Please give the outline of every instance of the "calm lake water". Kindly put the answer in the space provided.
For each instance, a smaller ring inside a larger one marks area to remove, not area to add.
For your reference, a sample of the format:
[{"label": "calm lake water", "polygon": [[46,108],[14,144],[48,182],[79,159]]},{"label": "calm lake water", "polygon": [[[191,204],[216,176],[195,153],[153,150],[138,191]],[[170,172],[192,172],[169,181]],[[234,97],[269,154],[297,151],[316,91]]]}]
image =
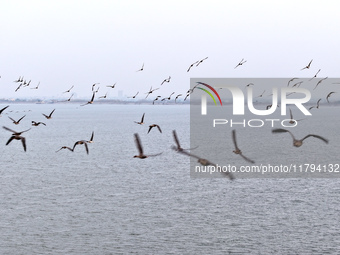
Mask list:
[{"label": "calm lake water", "polygon": [[[5,146],[12,133],[3,129],[0,133],[1,173],[0,184],[1,206],[0,228],[0,254],[338,254],[340,245],[340,180],[336,178],[272,178],[268,179],[260,178],[237,179],[232,182],[225,178],[190,178],[190,159],[171,150],[173,143],[172,130],[176,130],[183,148],[190,148],[190,106],[176,105],[88,105],[83,107],[73,104],[12,104],[0,117],[1,126],[6,126],[17,131],[33,128],[24,134],[27,144],[27,153],[16,139]],[[334,127],[339,127],[339,108],[330,108],[326,111],[320,108],[316,116],[332,116],[333,123],[313,122],[313,128],[306,121],[304,130],[298,130],[299,136],[313,131],[324,134],[331,142],[322,148],[326,153],[315,153],[312,157],[324,162],[339,163],[339,152],[338,133]],[[278,140],[277,151],[282,152],[288,162],[300,152],[299,160],[303,162],[309,159],[313,146],[293,148],[287,134],[277,134]],[[238,134],[243,150],[259,162],[268,158],[251,139],[241,139],[248,134],[240,129]],[[163,153],[159,156],[142,160],[133,158],[137,153],[133,133],[139,133],[146,154]],[[77,140],[88,140],[94,130],[94,143],[90,144],[88,156],[83,145],[78,145],[73,153],[67,150],[56,151],[63,146],[72,146]],[[232,165],[245,163],[230,150],[228,156]],[[14,125],[7,116],[17,119],[26,114],[20,125]],[[31,120],[45,122],[46,126],[31,127]],[[154,129],[147,133],[150,124],[159,124],[163,132]],[[44,119],[42,113],[48,114],[56,108],[51,120]],[[133,121],[139,121],[145,112],[144,125],[137,125]],[[261,131],[256,139],[262,139]],[[225,132],[230,137],[230,128]]]}]

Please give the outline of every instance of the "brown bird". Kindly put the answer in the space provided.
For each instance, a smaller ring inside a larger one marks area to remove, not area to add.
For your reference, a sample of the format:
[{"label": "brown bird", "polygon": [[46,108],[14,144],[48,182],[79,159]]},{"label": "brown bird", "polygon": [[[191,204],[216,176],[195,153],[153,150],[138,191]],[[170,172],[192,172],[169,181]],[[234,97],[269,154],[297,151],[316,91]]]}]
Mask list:
[{"label": "brown bird", "polygon": [[238,148],[236,138],[236,131],[234,130],[232,130],[232,138],[235,148],[235,150],[233,151],[235,154],[239,154],[242,158],[249,162],[254,164],[255,162],[252,160],[248,158],[243,155],[241,150]]},{"label": "brown bird", "polygon": [[153,127],[157,127],[161,134],[162,132],[162,131],[160,127],[158,126],[160,125],[154,124],[153,124],[149,126],[148,134],[150,132]]},{"label": "brown bird", "polygon": [[313,59],[307,64],[309,65],[307,65],[303,68],[300,70],[309,69],[311,64],[313,60]]},{"label": "brown bird", "polygon": [[293,115],[291,110],[289,107],[290,113],[290,121],[289,122],[290,124],[294,124],[298,121],[300,121],[304,119],[295,120],[293,117]]},{"label": "brown bird", "polygon": [[136,122],[136,121],[134,122],[141,125],[144,124],[144,117],[145,113],[143,113],[142,117],[140,122]]},{"label": "brown bird", "polygon": [[318,109],[320,105],[321,98],[317,101],[317,105],[316,106],[312,106],[308,109],[311,110],[313,108],[317,108]]},{"label": "brown bird", "polygon": [[317,77],[318,73],[322,70],[320,68],[315,75],[310,79],[308,80],[310,81]]},{"label": "brown bird", "polygon": [[84,106],[88,104],[93,104],[94,99],[95,95],[95,92],[93,92],[93,96],[92,96],[91,100],[86,103],[80,106]]},{"label": "brown bird", "polygon": [[[182,148],[181,147],[175,130],[173,130],[173,135],[176,145],[177,146],[172,146],[171,148],[176,151],[187,156],[192,157],[198,159],[198,161],[201,165],[205,166],[209,166],[209,165],[217,167],[217,165],[213,163],[206,159],[199,157],[188,152]],[[233,180],[234,178],[232,174],[233,173],[227,172],[221,172],[230,179]]]},{"label": "brown bird", "polygon": [[235,69],[239,66],[240,66],[247,62],[248,61],[243,59],[233,68]]},{"label": "brown bird", "polygon": [[328,140],[322,137],[317,135],[311,134],[306,135],[305,137],[300,140],[296,139],[292,133],[288,130],[284,129],[274,129],[273,128],[272,133],[279,133],[288,132],[291,136],[293,139],[293,146],[298,147],[302,146],[304,140],[309,137],[314,137],[319,139],[325,142],[326,143],[328,143]]},{"label": "brown bird", "polygon": [[31,129],[24,130],[26,131],[18,132],[17,132],[11,129],[4,126],[3,127],[4,129],[9,131],[12,132],[12,136],[9,139],[6,144],[7,146],[13,139],[17,140],[21,140],[25,153],[26,151],[26,141],[25,137],[22,137],[21,134],[30,130]]},{"label": "brown bird", "polygon": [[26,115],[25,115],[18,120],[17,121],[10,117],[7,117],[12,120],[12,122],[16,125],[18,125],[20,122]]},{"label": "brown bird", "polygon": [[43,115],[47,118],[45,119],[51,119],[52,117],[53,112],[54,114],[55,109],[53,110],[52,111],[49,115],[41,114]]},{"label": "brown bird", "polygon": [[134,134],[135,138],[135,143],[138,150],[139,154],[134,156],[134,158],[138,158],[143,159],[150,157],[157,156],[161,154],[163,153],[161,153],[150,155],[146,155],[143,153],[143,149],[141,143],[138,133],[136,133]]},{"label": "brown bird", "polygon": [[38,122],[32,121],[32,126],[39,126],[41,124],[46,126],[46,124],[42,122]]},{"label": "brown bird", "polygon": [[73,152],[75,148],[78,144],[79,145],[84,144],[87,154],[89,154],[89,149],[88,148],[87,141],[83,140],[82,140],[75,142],[75,143],[72,150]]},{"label": "brown bird", "polygon": [[69,147],[65,146],[62,146],[59,150],[55,151],[58,152],[63,149],[67,149],[73,152],[73,149]]}]

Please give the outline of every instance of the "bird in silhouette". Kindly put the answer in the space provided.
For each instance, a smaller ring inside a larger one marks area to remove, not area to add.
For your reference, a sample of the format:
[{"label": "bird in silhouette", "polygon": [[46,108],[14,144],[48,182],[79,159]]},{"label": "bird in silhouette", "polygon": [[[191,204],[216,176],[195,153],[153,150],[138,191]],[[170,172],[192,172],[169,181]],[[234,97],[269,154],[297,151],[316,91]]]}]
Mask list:
[{"label": "bird in silhouette", "polygon": [[52,117],[53,112],[54,114],[55,109],[53,110],[52,111],[49,115],[43,114],[41,115],[45,116],[46,119],[51,119]]},{"label": "bird in silhouette", "polygon": [[153,124],[149,126],[148,134],[150,132],[152,128],[157,127],[161,134],[162,132],[162,131],[160,127],[158,126],[160,125],[154,124]]},{"label": "bird in silhouette", "polygon": [[309,69],[313,60],[313,59],[307,64],[309,65],[307,65],[300,70]]},{"label": "bird in silhouette", "polygon": [[239,66],[240,66],[247,62],[247,60],[244,60],[242,57],[242,60],[233,68],[235,69]]},{"label": "bird in silhouette", "polygon": [[195,61],[197,62],[192,63],[187,70],[188,73],[192,67],[200,61]]},{"label": "bird in silhouette", "polygon": [[63,93],[67,93],[71,91],[74,86],[73,84],[71,87],[71,88],[63,92]]},{"label": "bird in silhouette", "polygon": [[326,99],[328,103],[329,103],[328,97],[329,98],[333,93],[337,93],[335,92],[331,92],[327,95]]},{"label": "bird in silhouette", "polygon": [[26,151],[26,141],[25,137],[22,137],[21,134],[30,130],[31,129],[24,130],[26,131],[17,132],[11,129],[4,126],[3,127],[4,129],[8,131],[12,132],[12,135],[7,142],[6,145],[8,145],[13,139],[17,140],[21,140],[25,153]]},{"label": "bird in silhouette", "polygon": [[146,98],[152,93],[156,90],[157,90],[160,88],[152,89],[152,86],[149,91],[146,93],[144,94],[147,94]]},{"label": "bird in silhouette", "polygon": [[116,83],[112,84],[114,85],[108,85],[105,87],[115,88]]},{"label": "bird in silhouette", "polygon": [[142,67],[135,72],[138,72],[145,70],[144,69],[144,62],[142,66]]},{"label": "bird in silhouette", "polygon": [[272,133],[281,133],[288,132],[291,136],[293,139],[293,146],[298,147],[302,146],[303,142],[306,138],[313,137],[317,138],[325,142],[326,143],[328,143],[328,140],[318,135],[310,134],[306,135],[305,137],[300,140],[296,139],[292,133],[288,130],[284,129],[274,129],[273,128]]},{"label": "bird in silhouette", "polygon": [[196,67],[201,64],[204,60],[208,59],[208,57],[207,57],[203,59],[202,59],[197,62]]},{"label": "bird in silhouette", "polygon": [[138,92],[133,96],[127,98],[136,98],[136,96],[140,93]]},{"label": "bird in silhouette", "polygon": [[167,77],[169,78],[163,80],[161,84],[162,85],[164,85],[162,84],[166,82],[169,83],[170,82],[171,76]]},{"label": "bird in silhouette", "polygon": [[17,121],[10,117],[7,117],[12,120],[12,122],[16,125],[18,125],[20,122],[26,115],[24,115],[24,116],[17,120]]}]

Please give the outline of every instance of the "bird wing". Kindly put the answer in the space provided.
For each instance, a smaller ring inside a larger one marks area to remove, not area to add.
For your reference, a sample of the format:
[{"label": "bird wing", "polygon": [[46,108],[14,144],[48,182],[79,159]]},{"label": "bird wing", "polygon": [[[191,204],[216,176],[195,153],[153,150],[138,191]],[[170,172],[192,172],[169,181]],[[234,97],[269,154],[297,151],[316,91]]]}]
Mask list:
[{"label": "bird wing", "polygon": [[239,149],[237,145],[236,136],[236,131],[234,130],[232,130],[232,139],[236,150],[240,150]]},{"label": "bird wing", "polygon": [[0,110],[0,114],[6,109],[10,106],[9,105],[5,107]]},{"label": "bird wing", "polygon": [[154,126],[149,126],[148,134],[150,132],[153,127]]},{"label": "bird wing", "polygon": [[49,115],[49,117],[51,117],[55,110],[56,109],[52,110],[52,111]]},{"label": "bird wing", "polygon": [[240,156],[247,161],[253,164],[256,162],[248,158],[241,153]]},{"label": "bird wing", "polygon": [[7,127],[3,126],[4,129],[9,131],[13,133],[17,133],[17,132]]},{"label": "bird wing", "polygon": [[26,152],[26,144],[25,140],[27,140],[23,137],[20,137],[21,139],[22,144],[25,152]]},{"label": "bird wing", "polygon": [[6,145],[8,145],[15,137],[16,136],[12,135],[7,142]]},{"label": "bird wing", "polygon": [[305,140],[307,138],[312,136],[313,137],[320,139],[326,143],[328,143],[328,140],[320,136],[312,134],[310,134],[301,139],[301,141]]},{"label": "bird wing", "polygon": [[273,128],[272,133],[280,133],[287,132],[291,135],[293,139],[295,139],[294,135],[288,130],[284,129],[274,129]]},{"label": "bird wing", "polygon": [[162,131],[159,125],[156,125],[158,129],[160,132],[161,134],[162,132]]},{"label": "bird wing", "polygon": [[24,116],[20,118],[17,122],[19,122],[27,115],[24,115]]},{"label": "bird wing", "polygon": [[87,143],[86,142],[84,143],[87,154],[89,154],[89,151]]},{"label": "bird wing", "polygon": [[94,132],[93,130],[91,137],[89,141],[93,141],[94,136]]},{"label": "bird wing", "polygon": [[177,150],[180,149],[181,149],[181,148],[177,135],[175,130],[173,130],[173,135],[175,142],[177,146]]},{"label": "bird wing", "polygon": [[14,119],[8,116],[8,118],[14,122],[16,122]]},{"label": "bird wing", "polygon": [[140,155],[143,155],[143,150],[140,140],[138,133],[136,133],[134,134],[135,138],[135,142]]},{"label": "bird wing", "polygon": [[95,96],[95,92],[94,92],[90,102],[93,102]]},{"label": "bird wing", "polygon": [[144,117],[145,113],[144,112],[141,119],[141,123],[145,122],[144,121]]}]

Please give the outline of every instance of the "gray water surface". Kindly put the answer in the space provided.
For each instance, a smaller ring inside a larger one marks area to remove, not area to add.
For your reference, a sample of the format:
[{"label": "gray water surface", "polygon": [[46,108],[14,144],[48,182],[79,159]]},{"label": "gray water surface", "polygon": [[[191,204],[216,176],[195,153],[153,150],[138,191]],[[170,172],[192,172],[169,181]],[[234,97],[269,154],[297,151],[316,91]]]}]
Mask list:
[{"label": "gray water surface", "polygon": [[[176,129],[183,147],[190,147],[189,106],[115,105],[90,105],[82,107],[71,104],[18,105],[14,103],[0,119],[1,126],[7,126],[17,131],[29,129],[31,120],[46,122],[47,126],[38,126],[23,134],[27,141],[27,152],[25,153],[20,142],[15,140],[5,147],[11,133],[3,129],[0,133],[1,172],[0,185],[0,228],[0,254],[337,254],[340,246],[339,218],[340,212],[340,179],[278,179],[237,179],[232,182],[227,179],[190,179],[190,159],[171,150],[170,146],[174,144],[171,131]],[[142,160],[133,158],[137,153],[133,135],[139,132],[146,155],[163,152],[160,156]],[[73,153],[67,150],[56,151],[62,146],[72,146],[76,141],[90,138],[92,131],[95,132],[94,143],[90,144],[88,156],[83,145],[78,145]],[[7,116],[19,117],[28,114],[19,125],[13,125]],[[154,129],[147,135],[149,124],[160,124],[163,134]],[[48,113],[56,107],[52,120],[46,120],[41,113]],[[145,125],[137,125],[133,121],[139,121],[145,111]],[[250,140],[245,146],[252,151]],[[230,158],[237,160],[231,152]],[[287,149],[288,156],[293,152]],[[261,155],[256,153],[251,156]]]}]

